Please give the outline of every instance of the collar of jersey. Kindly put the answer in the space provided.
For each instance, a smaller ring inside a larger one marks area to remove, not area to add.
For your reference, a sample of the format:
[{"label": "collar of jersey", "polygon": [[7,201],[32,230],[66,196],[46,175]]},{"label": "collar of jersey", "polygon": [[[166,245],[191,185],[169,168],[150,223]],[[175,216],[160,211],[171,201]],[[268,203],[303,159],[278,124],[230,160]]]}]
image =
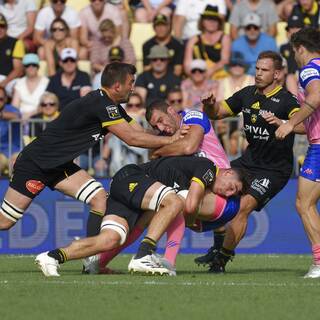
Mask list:
[{"label": "collar of jersey", "polygon": [[[266,98],[268,98],[274,95],[279,92],[282,88],[283,87],[279,85],[279,86],[276,87],[272,90],[266,94],[265,93]],[[256,89],[255,94],[259,94],[258,91],[258,89]]]},{"label": "collar of jersey", "polygon": [[311,11],[309,13],[307,12],[302,8],[301,9],[303,13],[306,13],[310,15],[314,15],[313,16],[317,14],[318,10],[318,3],[315,1],[314,0]]},{"label": "collar of jersey", "polygon": [[43,119],[46,120],[50,120],[54,119],[58,117],[60,113],[59,111],[56,111],[52,117],[50,117],[43,115]]}]

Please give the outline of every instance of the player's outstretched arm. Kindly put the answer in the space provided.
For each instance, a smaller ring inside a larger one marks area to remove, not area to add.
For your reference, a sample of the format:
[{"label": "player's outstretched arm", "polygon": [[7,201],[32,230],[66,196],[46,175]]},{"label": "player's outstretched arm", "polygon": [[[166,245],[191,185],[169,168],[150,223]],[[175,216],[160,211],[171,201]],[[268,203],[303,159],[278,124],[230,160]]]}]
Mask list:
[{"label": "player's outstretched arm", "polygon": [[201,97],[201,101],[203,105],[203,111],[207,114],[210,119],[222,119],[227,117],[230,116],[229,112],[224,108],[223,107],[221,102],[217,102],[215,97],[213,93],[209,92],[209,93]]}]

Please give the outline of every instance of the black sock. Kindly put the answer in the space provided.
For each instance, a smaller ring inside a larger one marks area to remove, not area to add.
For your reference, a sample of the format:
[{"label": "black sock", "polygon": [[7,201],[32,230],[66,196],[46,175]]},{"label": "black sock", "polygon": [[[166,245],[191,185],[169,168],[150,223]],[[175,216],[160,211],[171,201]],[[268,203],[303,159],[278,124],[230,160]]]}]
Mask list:
[{"label": "black sock", "polygon": [[101,223],[104,216],[104,213],[97,212],[97,211],[92,210],[89,212],[89,216],[87,222],[87,232],[86,236],[89,237],[95,236],[99,234],[100,230]]},{"label": "black sock", "polygon": [[234,250],[230,250],[223,247],[222,247],[220,251],[221,256],[225,262],[227,262],[231,259],[232,260],[235,255],[235,251]]},{"label": "black sock", "polygon": [[224,231],[214,231],[214,248],[218,250],[220,250],[222,247],[224,239],[226,232]]},{"label": "black sock", "polygon": [[61,264],[65,262],[66,260],[67,262],[67,257],[65,252],[63,251],[65,250],[60,249],[56,249],[51,251],[48,253],[48,257],[49,256],[53,258],[59,262],[59,264]]},{"label": "black sock", "polygon": [[135,257],[135,259],[138,259],[151,254],[155,251],[156,251],[156,243],[153,239],[146,237],[144,237],[138,249],[138,251]]}]

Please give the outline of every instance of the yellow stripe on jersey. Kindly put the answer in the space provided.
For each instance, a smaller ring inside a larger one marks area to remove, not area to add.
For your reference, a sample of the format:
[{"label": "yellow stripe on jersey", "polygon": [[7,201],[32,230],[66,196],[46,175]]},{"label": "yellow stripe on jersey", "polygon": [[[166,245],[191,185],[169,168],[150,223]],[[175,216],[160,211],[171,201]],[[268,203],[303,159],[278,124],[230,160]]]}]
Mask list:
[{"label": "yellow stripe on jersey", "polygon": [[121,123],[125,121],[126,120],[122,118],[117,120],[104,122],[102,123],[102,127],[110,126],[113,125]]},{"label": "yellow stripe on jersey", "polygon": [[289,113],[288,118],[290,119],[294,114],[300,110],[301,109],[297,107],[295,108]]},{"label": "yellow stripe on jersey", "polygon": [[23,42],[21,40],[17,40],[17,41],[13,50],[12,57],[18,59],[22,59],[25,54],[25,50]]},{"label": "yellow stripe on jersey", "polygon": [[228,104],[224,99],[221,103],[221,106],[231,115],[235,115],[234,113]]},{"label": "yellow stripe on jersey", "polygon": [[267,92],[265,96],[268,98],[274,95],[279,92],[282,88],[283,87],[279,85],[279,86],[276,87],[268,93]]},{"label": "yellow stripe on jersey", "polygon": [[131,124],[136,123],[136,120],[132,118],[132,120],[128,123]]},{"label": "yellow stripe on jersey", "polygon": [[195,177],[194,177],[190,180],[196,182],[202,187],[203,187],[204,190],[205,188],[205,186],[201,180]]}]

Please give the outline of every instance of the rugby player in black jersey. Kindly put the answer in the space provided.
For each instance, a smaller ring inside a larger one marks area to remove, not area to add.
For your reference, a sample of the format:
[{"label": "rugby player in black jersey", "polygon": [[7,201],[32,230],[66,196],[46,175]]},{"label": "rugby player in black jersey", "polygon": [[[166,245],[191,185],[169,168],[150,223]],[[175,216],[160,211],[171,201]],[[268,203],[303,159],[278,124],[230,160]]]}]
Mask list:
[{"label": "rugby player in black jersey", "polygon": [[129,64],[116,62],[107,65],[103,72],[101,82],[102,88],[94,91],[79,99],[75,100],[65,107],[58,118],[48,124],[46,130],[31,143],[22,150],[14,166],[10,184],[0,208],[0,229],[4,230],[9,229],[19,220],[34,198],[47,186],[89,204],[91,208],[87,225],[87,236],[94,236],[99,232],[100,224],[106,208],[106,193],[101,183],[92,178],[88,173],[75,164],[73,160],[93,146],[109,132],[114,134],[129,145],[150,148],[156,148],[172,142],[179,137],[179,133],[173,137],[160,137],[145,133],[143,128],[128,115],[120,104],[128,101],[129,96],[133,89],[135,78],[136,68]]},{"label": "rugby player in black jersey", "polygon": [[234,250],[246,232],[248,215],[254,210],[260,211],[286,184],[293,170],[293,151],[294,133],[289,135],[281,141],[275,139],[276,126],[267,122],[263,116],[267,111],[280,119],[286,120],[292,117],[299,109],[299,104],[293,95],[277,84],[282,65],[282,60],[280,54],[270,51],[260,53],[256,63],[255,85],[245,87],[224,101],[217,103],[213,95],[209,94],[202,99],[204,110],[212,119],[221,119],[232,116],[242,112],[244,120],[244,129],[249,146],[241,157],[231,162],[231,168],[242,168],[252,175],[251,185],[247,194],[241,198],[240,211],[227,227],[222,249],[218,252],[209,249],[207,255],[197,258],[195,263],[210,264],[210,272],[224,272],[226,263],[234,256]]},{"label": "rugby player in black jersey", "polygon": [[[127,165],[116,173],[111,184],[106,214],[101,225],[101,233],[96,236],[74,241],[70,246],[42,253],[36,257],[35,261],[40,267],[45,276],[59,276],[57,271],[59,264],[69,260],[81,258],[118,247],[125,242],[127,235],[143,212],[148,211],[154,212],[146,236],[141,243],[136,255],[130,262],[129,269],[137,272],[164,273],[169,274],[169,270],[165,268],[153,253],[157,242],[170,224],[179,213],[192,214],[196,211],[205,193],[205,188],[210,188],[214,193],[226,196],[230,196],[241,193],[245,184],[241,170],[229,169],[217,169],[212,161],[206,158],[187,156],[179,157],[164,157],[142,165]],[[189,189],[186,200],[178,195],[180,191]]]}]

